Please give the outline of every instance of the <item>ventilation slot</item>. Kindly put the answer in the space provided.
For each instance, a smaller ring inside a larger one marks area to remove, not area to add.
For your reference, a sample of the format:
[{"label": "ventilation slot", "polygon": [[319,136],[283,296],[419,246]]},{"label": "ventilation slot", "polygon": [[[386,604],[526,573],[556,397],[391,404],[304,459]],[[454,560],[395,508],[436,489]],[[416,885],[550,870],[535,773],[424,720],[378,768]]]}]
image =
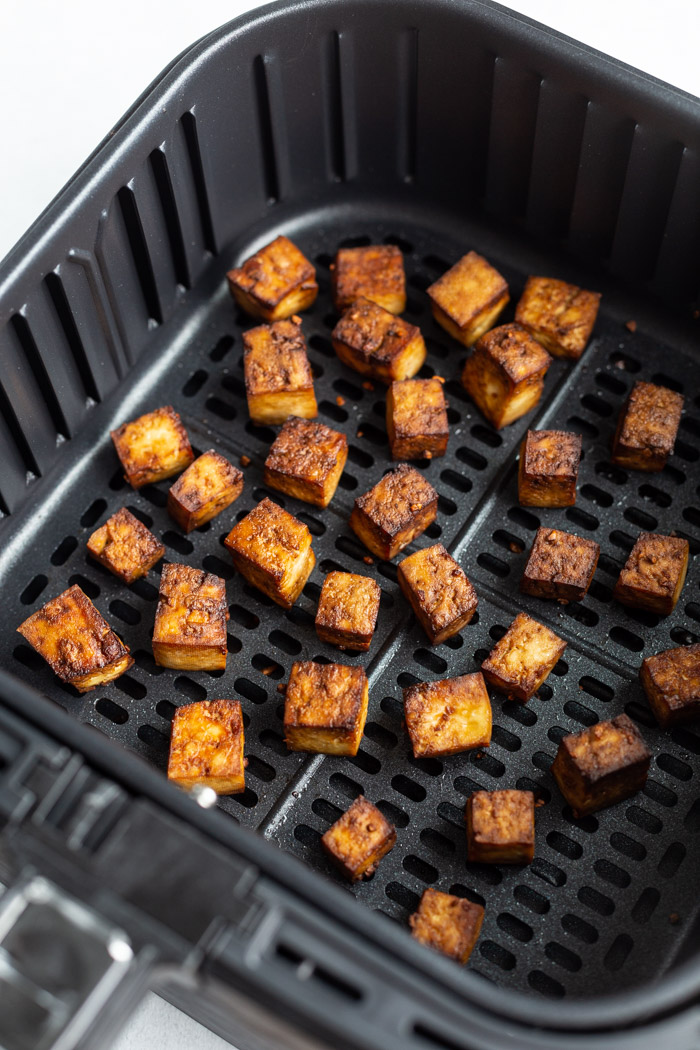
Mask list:
[{"label": "ventilation slot", "polygon": [[141,220],[139,215],[134,192],[126,185],[118,191],[117,197],[121,210],[128,239],[134,263],[149,317],[160,325],[163,320],[153,269]]},{"label": "ventilation slot", "polygon": [[195,116],[193,112],[185,112],[181,118],[181,122],[190,162],[197,201],[204,242],[207,249],[212,255],[217,255],[217,248],[206,185],[202,159]]},{"label": "ventilation slot", "polygon": [[150,161],[164,217],[177,283],[186,288],[191,288],[191,280],[187,263],[186,252],[171,179],[166,157],[162,150],[156,149],[150,155]]},{"label": "ventilation slot", "polygon": [[101,399],[100,394],[72,311],[69,304],[62,282],[57,273],[51,272],[46,275],[45,284],[72,354],[82,381],[86,396],[98,403]]},{"label": "ventilation slot", "polygon": [[253,79],[255,92],[261,151],[264,183],[268,204],[275,204],[279,198],[279,183],[275,151],[267,74],[265,64],[265,58],[261,55],[256,55],[253,64]]},{"label": "ventilation slot", "polygon": [[328,101],[327,116],[327,134],[330,174],[336,181],[344,181],[346,177],[343,101],[341,66],[340,35],[333,31],[328,39],[327,47],[326,90],[325,95]]},{"label": "ventilation slot", "polygon": [[416,161],[418,50],[418,31],[414,28],[408,28],[401,34],[399,57],[400,83],[404,85],[400,100],[399,131],[399,162],[404,178],[408,182],[412,181],[415,174]]},{"label": "ventilation slot", "polygon": [[11,319],[10,323],[22,348],[24,354],[43,397],[57,434],[66,439],[70,437],[70,431],[60,406],[59,397],[52,383],[27,321],[21,314],[15,314]]}]

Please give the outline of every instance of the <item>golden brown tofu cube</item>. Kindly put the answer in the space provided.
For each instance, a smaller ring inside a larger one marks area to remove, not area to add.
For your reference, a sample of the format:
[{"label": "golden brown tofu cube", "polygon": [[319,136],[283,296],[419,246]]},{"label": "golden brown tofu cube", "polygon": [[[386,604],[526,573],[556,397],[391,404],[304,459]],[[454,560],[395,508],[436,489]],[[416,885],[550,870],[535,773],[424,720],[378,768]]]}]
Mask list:
[{"label": "golden brown tofu cube", "polygon": [[331,502],[347,460],[348,443],[345,435],[321,423],[294,418],[286,422],[271,447],[265,462],[264,473],[265,484],[272,488],[319,507],[326,507]]},{"label": "golden brown tofu cube", "polygon": [[429,379],[411,379],[393,382],[389,388],[386,401],[386,426],[393,460],[442,457],[447,450],[448,436],[447,406],[443,389],[443,380],[437,376]]},{"label": "golden brown tofu cube", "polygon": [[326,831],[321,840],[324,850],[344,875],[352,882],[371,876],[381,860],[393,847],[396,841],[396,830],[376,806],[360,795],[343,815]]},{"label": "golden brown tofu cube", "polygon": [[218,794],[225,795],[243,792],[245,788],[244,731],[240,702],[225,699],[193,703],[178,708],[173,719],[167,775],[170,780],[186,789],[198,786],[211,788]]},{"label": "golden brown tofu cube", "polygon": [[477,253],[470,251],[427,290],[432,303],[432,310],[435,320],[454,338],[467,347],[471,346],[493,326],[510,298],[507,284],[502,275]]},{"label": "golden brown tofu cube", "polygon": [[147,484],[163,480],[181,471],[191,463],[194,457],[186,431],[177,412],[170,406],[165,406],[122,425],[110,433],[114,445],[125,472],[124,477],[134,489],[138,489]]},{"label": "golden brown tofu cube", "polygon": [[412,685],[403,690],[405,719],[415,758],[443,757],[490,745],[492,725],[492,709],[482,674],[475,672],[454,678]]},{"label": "golden brown tofu cube", "polygon": [[418,910],[408,918],[412,936],[421,943],[449,957],[462,965],[466,964],[478,940],[484,917],[484,908],[480,905],[459,897],[427,887],[423,893]]},{"label": "golden brown tofu cube", "polygon": [[405,274],[402,254],[399,248],[393,245],[375,245],[364,247],[340,249],[331,268],[332,291],[335,307],[341,313],[359,298],[369,299],[393,314],[402,314],[406,306]]},{"label": "golden brown tofu cube", "polygon": [[505,634],[491,651],[481,667],[483,675],[490,684],[513,699],[527,702],[547,678],[568,645],[550,629],[523,613],[518,613]]},{"label": "golden brown tofu cube", "polygon": [[308,308],[317,298],[318,286],[314,267],[296,246],[285,236],[278,237],[247,259],[241,267],[233,269],[227,273],[229,289],[236,302],[244,311],[269,323],[285,319]]},{"label": "golden brown tofu cube", "polygon": [[310,366],[300,320],[294,318],[254,328],[244,333],[244,371],[247,401],[251,422],[261,424],[279,424],[294,416],[307,419],[317,416],[317,405]]},{"label": "golden brown tofu cube", "polygon": [[644,532],[639,536],[622,570],[613,590],[613,597],[623,605],[644,609],[666,616],[672,612],[680,596],[687,573],[689,554],[689,544],[685,539]]},{"label": "golden brown tofu cube", "polygon": [[127,670],[134,662],[129,654],[130,650],[112,630],[109,625],[78,585],[73,585],[30,616],[17,629],[61,680],[73,686],[82,693],[114,680]]},{"label": "golden brown tofu cube", "polygon": [[516,309],[515,320],[524,327],[554,356],[578,359],[586,348],[597,317],[601,294],[584,290],[561,280],[532,276],[527,281],[521,298]]},{"label": "golden brown tofu cube", "polygon": [[497,429],[510,424],[537,405],[543,392],[545,375],[551,363],[551,357],[520,325],[506,324],[492,330],[481,338],[466,362],[462,374],[462,384],[487,420]]},{"label": "golden brown tofu cube", "polygon": [[368,702],[368,682],[363,668],[334,664],[321,664],[310,661],[302,661],[293,663],[285,695],[284,729],[286,746],[292,751],[308,751],[327,754],[356,755],[364,731]]},{"label": "golden brown tofu cube", "polygon": [[462,569],[442,544],[436,544],[408,556],[398,565],[398,581],[415,614],[433,645],[437,645],[456,634],[473,618],[478,602],[475,590]]},{"label": "golden brown tofu cube", "polygon": [[561,741],[551,769],[560,790],[578,818],[627,798],[643,788],[647,778],[651,758],[651,754],[639,732],[627,715],[622,714],[610,721],[600,722],[579,733],[566,736]]},{"label": "golden brown tofu cube", "polygon": [[700,718],[700,643],[670,649],[644,659],[640,669],[640,679],[658,724],[664,728]]},{"label": "golden brown tofu cube", "polygon": [[217,452],[211,449],[197,458],[178,479],[169,491],[167,508],[170,515],[187,534],[214,518],[237,499],[243,488],[243,473]]},{"label": "golden brown tofu cube", "polygon": [[311,546],[312,538],[307,526],[266,497],[232,529],[225,541],[236,568],[248,581],[282,607],[290,609],[299,596],[315,564],[315,556]]},{"label": "golden brown tofu cube", "polygon": [[158,665],[175,669],[206,670],[226,669],[227,637],[226,623],[229,617],[226,600],[225,581],[219,577],[185,564],[170,563],[163,566],[152,640],[153,655]]},{"label": "golden brown tofu cube", "polygon": [[467,857],[470,862],[485,863],[526,864],[533,860],[535,841],[535,811],[534,796],[531,791],[508,789],[492,791],[476,791],[469,797],[466,807],[467,839]]},{"label": "golden brown tofu cube", "polygon": [[593,541],[556,529],[541,527],[537,532],[520,583],[520,590],[535,597],[555,600],[563,604],[574,601],[582,601],[591,583],[597,566],[600,550],[599,545]]},{"label": "golden brown tofu cube", "polygon": [[138,518],[125,508],[121,508],[91,535],[87,543],[88,552],[96,560],[115,575],[128,584],[145,575],[165,554],[165,547]]},{"label": "golden brown tofu cube", "polygon": [[614,438],[611,458],[613,462],[627,468],[651,472],[657,472],[662,470],[673,451],[683,409],[684,399],[682,395],[665,387],[646,382],[638,381],[634,386],[620,414]]},{"label": "golden brown tofu cube", "polygon": [[404,463],[387,474],[369,491],[356,499],[349,523],[351,528],[371,552],[382,559],[391,559],[424,531],[436,519],[438,495],[434,488],[417,470]]},{"label": "golden brown tofu cube", "polygon": [[540,507],[563,507],[575,505],[576,491],[582,444],[580,435],[562,431],[528,431],[520,447],[518,479],[518,498],[521,505]]},{"label": "golden brown tofu cube", "polygon": [[388,384],[395,380],[402,380],[413,377],[423,365],[426,355],[425,342],[418,327],[405,321],[368,299],[360,298],[349,307],[338,322],[332,332],[332,343],[339,360],[357,372]]},{"label": "golden brown tofu cube", "polygon": [[323,641],[349,650],[364,651],[369,649],[374,632],[380,603],[381,589],[375,581],[365,576],[337,571],[331,571],[326,576],[322,588],[315,620],[315,626],[318,637]]}]

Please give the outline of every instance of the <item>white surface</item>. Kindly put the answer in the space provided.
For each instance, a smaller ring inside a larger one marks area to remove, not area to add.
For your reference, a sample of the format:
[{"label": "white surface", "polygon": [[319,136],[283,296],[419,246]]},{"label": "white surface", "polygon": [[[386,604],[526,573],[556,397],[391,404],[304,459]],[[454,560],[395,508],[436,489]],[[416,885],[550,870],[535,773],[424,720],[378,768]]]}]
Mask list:
[{"label": "white surface", "polygon": [[176,1050],[231,1050],[230,1045],[154,994],[150,992],[109,1050]]}]

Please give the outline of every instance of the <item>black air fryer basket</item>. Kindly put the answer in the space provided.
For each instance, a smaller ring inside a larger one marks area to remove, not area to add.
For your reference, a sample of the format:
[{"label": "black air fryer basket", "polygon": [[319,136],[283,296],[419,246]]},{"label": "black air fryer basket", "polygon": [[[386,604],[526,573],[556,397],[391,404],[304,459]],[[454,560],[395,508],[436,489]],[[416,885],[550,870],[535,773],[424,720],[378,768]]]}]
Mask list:
[{"label": "black air fryer basket", "polygon": [[[0,585],[0,691],[0,1004],[0,1038],[8,1047],[103,1046],[148,983],[243,1048],[332,1046],[366,1050],[657,1047],[672,1036],[679,1050],[700,1045],[698,918],[700,736],[690,728],[659,732],[637,680],[643,656],[700,639],[700,578],[693,563],[677,611],[667,618],[623,608],[610,599],[615,577],[641,529],[686,536],[694,556],[700,550],[698,293],[700,282],[700,106],[695,99],[487,2],[319,0],[266,7],[215,32],[178,59],[146,93],[8,257],[0,271]],[[445,375],[451,421],[448,455],[419,466],[440,493],[438,518],[416,546],[441,540],[458,559],[479,592],[478,617],[458,636],[432,649],[399,594],[395,563],[368,564],[347,523],[354,498],[377,481],[389,465],[382,388],[368,389],[332,353],[329,264],[339,245],[395,243],[404,251],[409,283],[408,318],[422,327],[429,351],[422,375]],[[285,613],[236,576],[221,540],[264,494],[261,467],[274,432],[247,421],[240,334],[251,322],[237,312],[225,287],[224,272],[281,231],[289,235],[316,265],[322,292],[303,317],[322,420],[348,433],[350,460],[327,512],[272,494],[310,526],[318,565],[296,606]],[[539,408],[500,433],[487,426],[458,383],[465,354],[432,320],[424,289],[470,247],[482,253],[508,278],[514,302],[531,272],[558,276],[604,293],[592,344],[578,363],[554,361]],[[338,659],[316,636],[312,622],[323,574],[336,567],[376,578],[384,594],[372,651],[342,657],[370,674],[370,711],[362,747],[354,759],[290,754],[282,739],[282,684],[295,658]],[[520,608],[551,626],[569,643],[563,659],[528,706],[496,698],[490,749],[440,761],[412,759],[402,722],[401,687],[474,670]],[[228,580],[229,656],[226,673],[176,673],[155,666],[150,646],[158,570],[128,589],[85,556],[90,531],[124,504],[165,542],[169,559],[204,567]],[[167,482],[133,492],[122,479],[107,431],[142,412],[169,402],[180,410],[194,447],[250,458],[243,495],[226,514],[185,538],[166,515]],[[31,611],[77,582],[131,647],[136,665],[115,683],[79,698],[57,680],[14,630]],[[646,790],[627,802],[577,821],[556,790],[549,769],[562,736],[624,711],[639,725],[655,756]],[[171,716],[180,704],[225,695],[243,699],[249,786],[210,812],[164,778]],[[473,789],[529,787],[538,796],[536,859],[524,870],[466,864],[462,810]],[[637,377],[684,391],[686,407],[674,456],[660,475],[631,473],[609,464],[609,446],[619,408]],[[519,595],[518,582],[535,530],[542,522],[592,537],[602,546],[598,572],[586,600],[563,607]],[[515,452],[528,426],[576,430],[585,441],[576,506],[564,511],[527,511],[516,503]],[[322,857],[319,837],[361,791],[397,825],[398,843],[372,879],[349,892]],[[407,918],[429,884],[485,904],[487,914],[478,946],[464,971],[410,940]]]}]

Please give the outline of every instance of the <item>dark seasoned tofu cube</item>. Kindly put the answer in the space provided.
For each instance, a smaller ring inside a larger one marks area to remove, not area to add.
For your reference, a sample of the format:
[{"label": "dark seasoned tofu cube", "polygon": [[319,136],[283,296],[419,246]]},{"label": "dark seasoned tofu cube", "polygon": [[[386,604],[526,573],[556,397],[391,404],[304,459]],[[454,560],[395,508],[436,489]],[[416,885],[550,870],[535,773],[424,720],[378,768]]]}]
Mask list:
[{"label": "dark seasoned tofu cube", "polygon": [[428,288],[434,318],[451,336],[467,347],[472,345],[493,326],[510,298],[506,280],[486,260],[471,250],[440,278]]},{"label": "dark seasoned tofu cube", "polygon": [[644,609],[666,616],[672,612],[679,598],[686,578],[689,556],[689,545],[687,540],[677,537],[641,532],[622,570],[613,590],[613,597],[623,605]]},{"label": "dark seasoned tofu cube", "polygon": [[285,236],[279,236],[246,260],[241,266],[226,273],[230,292],[240,307],[251,316],[260,318],[269,323],[285,319],[308,308],[317,298],[318,286],[314,267],[298,248]]},{"label": "dark seasoned tofu cube", "polygon": [[408,918],[412,936],[422,944],[435,950],[463,965],[467,962],[478,940],[484,917],[484,908],[480,905],[459,897],[427,887],[423,893],[418,910]]},{"label": "dark seasoned tofu cube", "polygon": [[520,447],[518,479],[518,498],[521,505],[540,507],[563,507],[575,505],[576,491],[582,444],[580,435],[562,431],[528,431]]},{"label": "dark seasoned tofu cube", "polygon": [[610,721],[600,722],[579,733],[566,736],[561,741],[551,770],[561,791],[577,818],[611,805],[629,797],[643,788],[647,778],[651,758],[651,754],[638,730],[626,714],[622,714]]},{"label": "dark seasoned tofu cube", "polygon": [[490,745],[492,725],[492,709],[482,674],[475,672],[454,678],[412,685],[403,690],[404,707],[406,724],[415,757],[443,757]]},{"label": "dark seasoned tofu cube", "polygon": [[381,589],[375,581],[365,576],[337,571],[332,571],[327,574],[322,587],[315,623],[317,635],[323,641],[349,650],[364,651],[369,649],[374,632],[380,603]]},{"label": "dark seasoned tofu cube", "polygon": [[593,541],[556,529],[539,527],[520,582],[520,590],[535,597],[556,600],[563,604],[573,601],[582,601],[591,583],[597,566],[600,550],[599,545]]},{"label": "dark seasoned tofu cube", "polygon": [[376,806],[360,795],[343,815],[326,831],[321,840],[324,850],[344,875],[352,882],[366,878],[373,874],[382,858],[392,849],[396,841],[396,830]]},{"label": "dark seasoned tofu cube", "polygon": [[177,708],[173,719],[167,775],[170,780],[186,789],[198,786],[211,788],[218,794],[225,795],[243,792],[245,788],[244,730],[240,702],[225,699],[193,703]]},{"label": "dark seasoned tofu cube", "polygon": [[516,309],[515,320],[524,327],[554,356],[578,359],[585,349],[596,321],[601,294],[584,290],[561,280],[532,276],[527,281],[521,298]]},{"label": "dark seasoned tofu cube", "polygon": [[415,614],[433,645],[437,645],[456,634],[473,618],[478,602],[475,590],[462,569],[441,543],[413,553],[398,564],[398,581]]},{"label": "dark seasoned tofu cube", "polygon": [[178,479],[169,491],[167,509],[173,519],[187,533],[211,520],[234,502],[242,492],[244,481],[243,472],[214,450],[210,449],[197,458]]},{"label": "dark seasoned tofu cube", "polygon": [[355,755],[359,748],[365,725],[368,703],[368,682],[363,668],[334,664],[321,664],[310,661],[301,661],[293,663],[285,695],[284,727],[286,744],[290,750],[342,755]]},{"label": "dark seasoned tofu cube", "polygon": [[351,528],[373,554],[387,560],[392,558],[423,532],[436,519],[438,495],[434,488],[417,470],[404,463],[387,474],[369,491],[356,499],[349,523]]},{"label": "dark seasoned tofu cube", "polygon": [[17,629],[61,680],[73,686],[82,693],[112,681],[125,672],[133,663],[129,649],[112,630],[109,625],[78,585],[73,585],[30,616]]},{"label": "dark seasoned tofu cube", "polygon": [[339,360],[360,374],[388,383],[413,377],[423,365],[426,355],[426,347],[420,329],[366,298],[360,298],[348,308],[332,331],[332,343]]},{"label": "dark seasoned tofu cube", "polygon": [[232,529],[225,541],[236,568],[248,581],[284,608],[290,608],[298,598],[315,564],[315,556],[311,546],[312,538],[308,526],[266,497]]},{"label": "dark seasoned tofu cube", "polygon": [[128,584],[145,575],[165,555],[165,547],[151,532],[147,527],[126,508],[121,508],[91,535],[87,543],[88,552],[96,560],[115,575]]},{"label": "dark seasoned tofu cube", "polygon": [[533,860],[535,841],[535,811],[534,796],[531,791],[508,789],[491,791],[478,790],[469,797],[466,807],[467,839],[467,857],[470,862],[485,863],[528,864]]},{"label": "dark seasoned tofu cube", "polygon": [[176,669],[205,670],[226,669],[227,637],[226,623],[229,617],[226,600],[225,581],[219,577],[185,564],[169,563],[163,567],[152,641],[153,652],[157,665]]},{"label": "dark seasoned tofu cube", "polygon": [[260,424],[280,424],[293,416],[308,419],[317,416],[317,407],[312,374],[299,318],[283,320],[270,325],[262,325],[247,331],[243,334],[244,354],[243,361],[247,401],[251,421]]},{"label": "dark seasoned tofu cube", "polygon": [[657,472],[662,470],[673,451],[683,409],[684,399],[682,395],[665,387],[639,380],[634,386],[620,414],[614,438],[611,458],[613,462],[627,468],[651,472]]},{"label": "dark seasoned tofu cube", "polygon": [[497,429],[512,423],[537,405],[543,392],[545,375],[551,363],[551,357],[520,325],[506,324],[492,330],[480,339],[465,364],[462,374],[462,384],[487,420]]},{"label": "dark seasoned tofu cube", "polygon": [[439,376],[428,379],[410,379],[393,382],[389,388],[386,401],[386,422],[392,458],[398,460],[441,457],[447,451],[448,435],[447,407],[443,387],[444,381]]},{"label": "dark seasoned tofu cube", "polygon": [[191,463],[194,457],[186,431],[177,412],[170,406],[165,406],[122,425],[110,433],[115,448],[124,469],[124,477],[134,489],[138,489],[147,484],[163,480],[181,471]]},{"label": "dark seasoned tofu cube", "polygon": [[483,663],[481,669],[486,680],[498,690],[505,693],[511,698],[527,702],[547,678],[566,648],[567,643],[548,628],[523,613],[519,613]]},{"label": "dark seasoned tofu cube", "polygon": [[271,447],[265,462],[264,475],[265,484],[272,488],[319,507],[327,507],[334,495],[348,456],[348,443],[345,435],[321,423],[294,418],[286,422]]},{"label": "dark seasoned tofu cube", "polygon": [[359,298],[370,300],[393,314],[401,314],[406,308],[405,277],[403,259],[400,249],[393,245],[373,245],[365,247],[348,248],[339,250],[331,267],[332,293],[336,309],[341,313]]},{"label": "dark seasoned tofu cube", "polygon": [[700,642],[692,645],[669,649],[644,659],[640,669],[640,679],[658,724],[664,728],[700,718]]}]

